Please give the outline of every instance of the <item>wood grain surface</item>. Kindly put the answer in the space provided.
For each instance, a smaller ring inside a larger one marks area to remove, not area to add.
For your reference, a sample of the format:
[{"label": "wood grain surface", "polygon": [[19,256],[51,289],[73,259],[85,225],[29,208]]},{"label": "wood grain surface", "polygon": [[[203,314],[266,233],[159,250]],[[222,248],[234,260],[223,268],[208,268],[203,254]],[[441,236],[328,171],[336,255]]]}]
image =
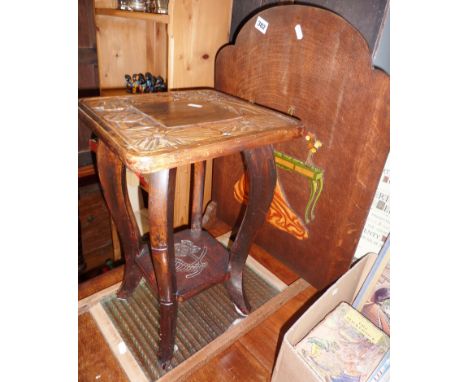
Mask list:
[{"label": "wood grain surface", "polygon": [[251,353],[241,344],[236,342],[229,348],[216,357],[216,361],[210,362],[187,378],[182,380],[186,382],[207,381],[216,381],[220,382],[235,381],[267,381],[269,374],[256,359],[251,357]]},{"label": "wood grain surface", "polygon": [[285,141],[301,136],[304,127],[297,119],[209,89],[203,89],[141,95],[137,97],[130,96],[88,98],[79,100],[79,116],[111,150],[117,154],[127,167],[136,172],[144,174],[200,161],[273,143]]},{"label": "wood grain surface", "polygon": [[127,382],[128,380],[124,372],[117,361],[105,340],[102,336],[95,322],[90,313],[84,313],[78,316],[78,380],[81,382],[94,382],[98,381],[119,382]]},{"label": "wood grain surface", "polygon": [[286,332],[307,308],[310,307],[317,297],[317,291],[314,287],[309,287],[289,301],[282,307],[245,335],[239,339],[239,343],[246,347],[252,355],[251,357],[258,360],[263,367],[271,373],[273,369],[275,361],[281,345],[282,338]]},{"label": "wood grain surface", "polygon": [[231,28],[231,41],[233,41],[236,34],[245,22],[253,15],[267,7],[276,5],[280,3],[297,3],[313,5],[322,7],[340,15],[358,29],[366,40],[372,53],[375,51],[383,25],[385,14],[389,6],[389,0],[355,0],[353,1],[345,0],[264,0],[234,0],[233,4]]},{"label": "wood grain surface", "polygon": [[[389,77],[381,71],[373,68],[370,53],[366,41],[355,28],[338,15],[320,8],[304,5],[281,5],[264,10],[247,22],[239,33],[235,44],[224,47],[218,54],[216,63],[215,86],[219,90],[297,117],[304,123],[306,130],[304,139],[275,145],[275,152],[289,164],[278,169],[279,185],[285,197],[285,206],[304,222],[308,234],[299,238],[269,223],[264,225],[257,237],[256,243],[275,256],[316,287],[320,289],[336,279],[349,268],[358,241],[389,150]],[[214,160],[213,175],[213,200],[217,202],[218,217],[229,224],[235,224],[242,206],[234,197],[234,186],[244,172],[238,154]],[[266,33],[262,33],[255,26],[258,15],[269,24]],[[308,209],[313,195],[316,200],[314,210]],[[299,24],[302,33],[295,32]]]},{"label": "wood grain surface", "polygon": [[97,50],[99,65],[99,72],[100,88],[122,88],[125,84],[124,74],[152,72],[155,75],[166,73],[167,62],[164,59],[164,65],[161,65],[161,61],[153,59],[158,54],[159,44],[159,35],[155,34],[156,22],[152,20],[132,19],[95,14],[96,28]]},{"label": "wood grain surface", "polygon": [[274,361],[278,352],[285,332],[306,308],[310,306],[315,297],[317,291],[312,287],[308,287],[275,312],[259,322],[257,326],[240,338],[231,346],[212,359],[205,365],[196,371],[184,381],[196,382],[209,381],[269,381],[274,365]]},{"label": "wood grain surface", "polygon": [[171,0],[169,5],[170,19],[168,27],[169,46],[168,57],[168,84],[170,89],[206,86],[212,87],[214,83],[214,64],[217,50],[229,41],[229,34],[232,6],[232,0]]}]

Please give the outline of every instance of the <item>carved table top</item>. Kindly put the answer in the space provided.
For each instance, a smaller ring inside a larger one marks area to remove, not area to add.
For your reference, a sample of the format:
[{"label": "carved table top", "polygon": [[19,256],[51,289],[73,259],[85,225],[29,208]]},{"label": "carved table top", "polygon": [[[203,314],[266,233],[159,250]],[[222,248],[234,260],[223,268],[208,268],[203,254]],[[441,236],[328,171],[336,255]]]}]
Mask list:
[{"label": "carved table top", "polygon": [[229,154],[242,150],[279,142],[301,136],[304,127],[299,120],[211,89],[201,89],[137,95],[87,98],[79,100],[79,116],[111,149],[117,153],[128,168],[144,174]]}]

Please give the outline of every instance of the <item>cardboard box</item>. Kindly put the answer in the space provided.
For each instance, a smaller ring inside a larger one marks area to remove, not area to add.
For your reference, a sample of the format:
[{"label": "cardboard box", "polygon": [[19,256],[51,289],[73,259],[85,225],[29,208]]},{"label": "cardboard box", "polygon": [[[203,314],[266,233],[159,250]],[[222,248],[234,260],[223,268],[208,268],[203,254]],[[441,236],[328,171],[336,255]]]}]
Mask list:
[{"label": "cardboard box", "polygon": [[316,377],[310,367],[296,352],[294,348],[322,319],[342,301],[352,304],[378,255],[372,254],[368,254],[357,263],[334,284],[311,306],[285,334],[272,376],[272,382],[299,381],[304,381],[321,382]]}]

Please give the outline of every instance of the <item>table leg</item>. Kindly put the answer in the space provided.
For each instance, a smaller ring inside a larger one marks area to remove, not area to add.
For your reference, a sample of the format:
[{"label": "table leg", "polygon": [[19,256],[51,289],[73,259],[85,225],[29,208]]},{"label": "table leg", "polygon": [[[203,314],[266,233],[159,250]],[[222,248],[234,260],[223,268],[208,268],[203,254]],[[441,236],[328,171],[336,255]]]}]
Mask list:
[{"label": "table leg", "polygon": [[173,222],[174,200],[175,182],[176,168],[169,170],[162,170],[149,176],[148,202],[149,222],[151,253],[158,286],[160,307],[160,340],[158,356],[160,362],[163,368],[169,367],[173,353],[175,337],[177,309],[176,290],[177,292],[173,231]]},{"label": "table leg", "polygon": [[117,295],[120,298],[126,299],[134,290],[138,285],[142,277],[142,272],[135,262],[135,258],[139,253],[141,249],[140,234],[127,193],[126,176],[125,178],[126,171],[124,166],[120,159],[101,141],[98,143],[97,156],[97,167],[100,181],[106,203],[117,228],[118,233],[123,249],[125,260],[125,268],[123,281]]},{"label": "table leg", "polygon": [[272,145],[268,145],[252,150],[246,150],[242,152],[245,161],[249,181],[248,198],[247,207],[245,213],[235,240],[231,248],[231,254],[228,268],[229,278],[226,282],[227,289],[233,302],[241,313],[245,315],[250,312],[250,306],[244,294],[243,279],[243,269],[252,243],[258,230],[263,224],[268,210],[272,201],[277,177]]}]

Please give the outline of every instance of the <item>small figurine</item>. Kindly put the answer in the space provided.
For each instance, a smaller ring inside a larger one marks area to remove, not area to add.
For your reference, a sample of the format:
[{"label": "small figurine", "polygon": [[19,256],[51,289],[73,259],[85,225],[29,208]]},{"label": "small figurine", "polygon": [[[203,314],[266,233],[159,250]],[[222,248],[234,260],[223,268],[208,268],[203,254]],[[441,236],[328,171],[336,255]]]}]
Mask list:
[{"label": "small figurine", "polygon": [[132,80],[130,76],[131,75],[125,74],[126,87],[127,91],[127,92],[131,93],[132,91]]},{"label": "small figurine", "polygon": [[132,93],[135,94],[138,92],[138,86],[139,84],[137,74],[133,74],[132,77]]},{"label": "small figurine", "polygon": [[167,87],[164,82],[163,78],[161,76],[157,76],[155,82],[155,91],[164,92],[162,91],[167,91]]},{"label": "small figurine", "polygon": [[151,73],[147,72],[146,74],[145,72],[146,87],[145,92],[153,92],[154,90],[154,78]]},{"label": "small figurine", "polygon": [[145,91],[146,85],[146,81],[144,75],[141,73],[139,73],[138,76],[138,87],[139,93],[144,93]]}]

